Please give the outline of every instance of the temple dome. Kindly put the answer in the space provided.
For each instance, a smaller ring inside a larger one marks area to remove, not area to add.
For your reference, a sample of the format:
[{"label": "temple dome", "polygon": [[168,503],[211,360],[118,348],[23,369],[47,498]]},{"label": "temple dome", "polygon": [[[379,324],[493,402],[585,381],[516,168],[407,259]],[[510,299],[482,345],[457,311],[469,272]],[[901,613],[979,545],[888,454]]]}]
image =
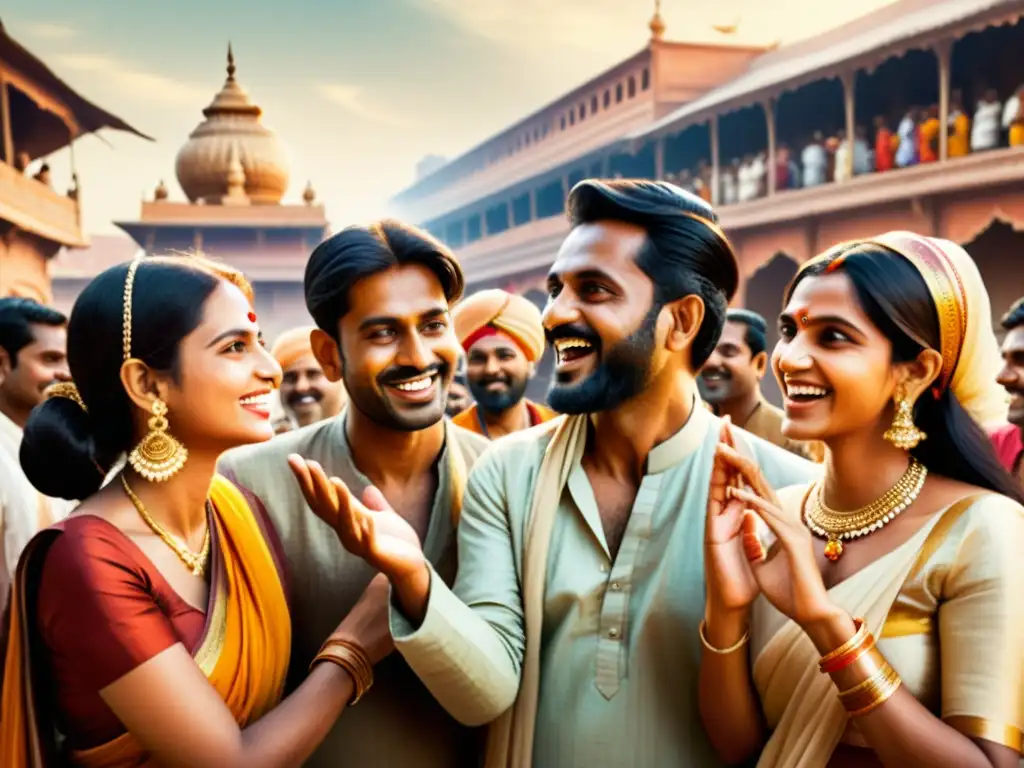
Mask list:
[{"label": "temple dome", "polygon": [[260,122],[261,108],[251,101],[247,93],[235,79],[234,57],[230,45],[228,51],[227,79],[211,104],[202,111],[206,119],[195,129],[177,155],[176,172],[179,184],[190,202],[221,203],[231,190],[232,182],[237,182],[239,163],[244,176],[244,194],[252,204],[278,204],[286,191],[289,179],[288,159],[284,147],[275,134]]}]

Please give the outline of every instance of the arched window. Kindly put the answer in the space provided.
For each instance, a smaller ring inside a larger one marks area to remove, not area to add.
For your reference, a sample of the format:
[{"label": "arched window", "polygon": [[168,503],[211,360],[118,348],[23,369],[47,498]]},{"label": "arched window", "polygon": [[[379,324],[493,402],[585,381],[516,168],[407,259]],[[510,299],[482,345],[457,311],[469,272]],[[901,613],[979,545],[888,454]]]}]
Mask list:
[{"label": "arched window", "polygon": [[621,82],[616,85],[616,103],[621,103],[623,99],[623,86]]},{"label": "arched window", "polygon": [[578,111],[580,121],[584,120],[586,116],[586,104],[582,102],[579,106]]},{"label": "arched window", "polygon": [[560,118],[560,130],[565,130],[566,128],[566,119],[564,115]]},{"label": "arched window", "polygon": [[634,76],[630,76],[628,80],[628,97],[633,98],[636,94],[636,81]]},{"label": "arched window", "polygon": [[595,93],[591,99],[590,110],[592,114],[598,112],[598,97]]},{"label": "arched window", "polygon": [[645,91],[649,89],[650,85],[650,73],[649,68],[645,67],[642,72],[641,79],[641,90]]},{"label": "arched window", "polygon": [[611,100],[611,94],[610,89],[605,89],[603,96],[603,106],[606,110],[610,106]]}]

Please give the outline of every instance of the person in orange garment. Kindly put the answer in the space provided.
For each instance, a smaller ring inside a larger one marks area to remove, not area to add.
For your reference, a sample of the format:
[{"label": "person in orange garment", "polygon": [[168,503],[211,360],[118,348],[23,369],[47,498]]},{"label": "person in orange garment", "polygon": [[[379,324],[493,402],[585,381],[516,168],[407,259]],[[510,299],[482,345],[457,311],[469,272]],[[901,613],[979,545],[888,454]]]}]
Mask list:
[{"label": "person in orange garment", "polygon": [[876,131],[875,138],[875,172],[880,172],[892,170],[895,164],[895,150],[898,142],[889,128],[883,116],[876,116],[874,123]]},{"label": "person in orange garment", "polygon": [[965,156],[970,152],[971,117],[964,111],[961,91],[955,91],[950,101],[950,108],[948,130],[947,156],[951,158]]},{"label": "person in orange garment", "polygon": [[489,289],[473,294],[455,307],[452,314],[456,333],[466,352],[468,385],[476,404],[454,417],[454,423],[491,439],[534,426],[554,418],[557,413],[524,397],[527,385],[544,350],[545,338],[539,310],[526,298],[498,289]]},{"label": "person in orange garment", "polygon": [[920,124],[918,133],[919,147],[919,163],[937,162],[939,155],[939,144],[940,123],[938,116],[938,107],[934,105],[928,110],[926,119]]}]

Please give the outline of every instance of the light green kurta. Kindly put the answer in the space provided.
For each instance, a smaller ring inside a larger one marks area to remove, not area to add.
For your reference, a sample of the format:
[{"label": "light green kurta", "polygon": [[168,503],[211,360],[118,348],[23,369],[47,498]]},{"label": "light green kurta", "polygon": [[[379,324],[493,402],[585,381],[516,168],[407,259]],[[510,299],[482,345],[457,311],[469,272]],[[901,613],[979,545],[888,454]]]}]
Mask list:
[{"label": "light green kurta", "polygon": [[[269,442],[232,451],[221,460],[221,471],[256,496],[266,509],[281,540],[285,554],[293,638],[289,691],[305,678],[309,664],[325,640],[357,602],[375,573],[365,562],[344,550],[333,530],[311,512],[287,463],[287,454],[296,453],[320,463],[328,474],[342,479],[357,496],[371,483],[353,463],[342,416],[276,437]],[[399,654],[393,654],[376,666],[374,686],[356,706],[346,709],[322,745],[304,765],[325,768],[356,766],[363,768],[445,768],[475,764],[479,752],[480,734],[457,723],[428,693]],[[438,460],[438,487],[423,548],[434,567],[449,581],[455,577],[455,538],[452,524],[448,451],[460,450],[468,468],[490,443],[481,437],[448,423],[445,446]]]},{"label": "light green kurta", "polygon": [[[540,692],[534,747],[534,768],[603,767],[664,768],[719,765],[700,724],[697,702],[697,676],[700,653],[698,626],[704,611],[703,538],[708,488],[720,421],[699,406],[681,431],[652,451],[616,559],[609,556],[594,494],[582,465],[572,469],[555,522],[547,569]],[[491,722],[512,705],[518,689],[525,642],[521,585],[524,527],[543,454],[552,431],[539,427],[498,440],[478,462],[470,477],[459,528],[459,572],[453,591],[435,577],[424,622],[417,630],[394,608],[390,619],[397,648],[437,699],[460,721],[473,724]],[[776,488],[810,480],[821,470],[816,465],[741,431],[735,430]]]}]

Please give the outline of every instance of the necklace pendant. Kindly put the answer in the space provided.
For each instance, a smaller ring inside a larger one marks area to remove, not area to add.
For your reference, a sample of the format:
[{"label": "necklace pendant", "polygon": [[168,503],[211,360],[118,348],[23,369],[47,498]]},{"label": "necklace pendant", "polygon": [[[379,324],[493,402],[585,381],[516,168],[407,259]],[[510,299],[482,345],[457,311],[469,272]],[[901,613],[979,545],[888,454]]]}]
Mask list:
[{"label": "necklace pendant", "polygon": [[829,538],[824,549],[824,553],[827,559],[831,562],[835,562],[839,560],[844,550],[844,546],[841,540],[837,538]]}]

